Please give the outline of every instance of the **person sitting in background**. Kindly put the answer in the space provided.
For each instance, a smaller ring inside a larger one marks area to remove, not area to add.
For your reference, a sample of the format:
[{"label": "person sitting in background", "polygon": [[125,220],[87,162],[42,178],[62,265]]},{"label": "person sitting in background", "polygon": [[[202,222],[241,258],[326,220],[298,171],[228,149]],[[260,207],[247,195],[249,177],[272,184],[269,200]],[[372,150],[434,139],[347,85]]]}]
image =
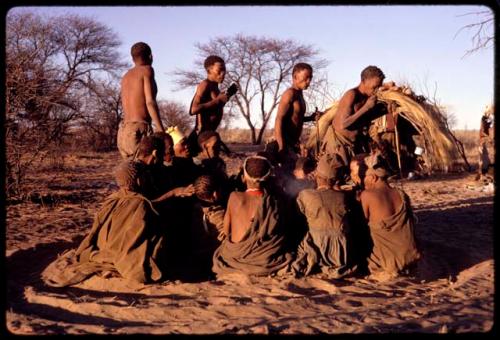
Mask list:
[{"label": "person sitting in background", "polygon": [[316,165],[314,160],[310,158],[306,157],[299,157],[295,163],[295,167],[293,171],[293,178],[288,179],[285,183],[284,192],[290,197],[295,200],[299,192],[307,188],[314,188],[314,181],[311,177],[311,173],[315,170]]},{"label": "person sitting in background", "polygon": [[479,134],[479,145],[478,149],[479,153],[478,173],[475,180],[480,180],[486,173],[491,162],[488,150],[493,144],[493,140],[490,134],[493,121],[492,116],[494,111],[494,107],[487,106],[483,115],[481,119]]},{"label": "person sitting in background", "polygon": [[220,176],[227,179],[226,164],[222,158],[220,158],[221,142],[220,136],[217,132],[213,131],[203,131],[198,137],[198,144],[201,151],[197,158],[204,174],[211,174],[216,176]]},{"label": "person sitting in background", "polygon": [[191,268],[196,268],[196,272],[202,276],[208,277],[212,275],[213,255],[224,237],[223,230],[225,208],[221,199],[221,188],[220,184],[214,176],[208,175],[202,175],[195,180],[194,185],[196,199],[191,216],[190,231],[190,241],[189,245],[190,249]]},{"label": "person sitting in background", "polygon": [[404,191],[391,187],[387,181],[388,171],[383,159],[377,153],[364,159],[367,167],[364,183],[365,188],[360,195],[361,205],[368,224],[373,245],[372,251],[368,258],[368,267],[374,279],[384,279],[394,277],[404,272],[421,257],[415,238],[415,219],[409,198]]},{"label": "person sitting in background", "polygon": [[176,182],[176,186],[186,186],[193,183],[194,181],[201,173],[200,167],[193,162],[188,145],[187,139],[181,131],[176,127],[170,127],[165,131],[172,137],[174,145],[174,156],[172,160],[172,164],[174,167],[174,175]]}]

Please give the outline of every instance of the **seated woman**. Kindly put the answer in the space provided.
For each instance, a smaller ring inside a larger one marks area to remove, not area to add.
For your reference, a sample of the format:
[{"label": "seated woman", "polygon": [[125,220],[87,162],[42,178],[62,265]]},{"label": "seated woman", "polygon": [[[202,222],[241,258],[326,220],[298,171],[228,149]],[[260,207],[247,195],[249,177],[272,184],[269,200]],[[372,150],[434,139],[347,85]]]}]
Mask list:
[{"label": "seated woman", "polygon": [[266,158],[259,156],[252,156],[245,159],[243,168],[244,172],[244,178],[247,188],[245,192],[232,192],[229,198],[224,220],[224,230],[225,238],[215,252],[213,259],[213,271],[218,275],[229,273],[238,272],[250,275],[268,275],[286,270],[291,260],[291,255],[286,253],[284,212],[276,197],[263,188],[263,184],[270,175],[272,170],[271,165]]},{"label": "seated woman", "polygon": [[368,168],[365,175],[364,182],[365,189],[361,194],[360,198],[365,218],[368,222],[373,245],[372,251],[368,258],[368,267],[374,278],[387,278],[394,277],[406,270],[421,257],[415,238],[415,221],[409,197],[404,191],[391,187],[387,181],[388,171],[384,161],[378,154],[366,157],[365,162]]},{"label": "seated woman", "polygon": [[316,269],[320,269],[335,278],[341,278],[351,272],[349,236],[350,227],[348,218],[349,212],[345,193],[334,188],[334,184],[339,178],[339,170],[342,166],[341,160],[325,155],[319,160],[316,172],[316,188],[302,190],[297,197],[298,208],[307,219],[308,231],[297,250],[297,257],[293,265],[294,270],[305,275],[312,273]]},{"label": "seated woman", "polygon": [[164,260],[165,237],[164,228],[161,228],[158,214],[149,198],[145,196],[150,184],[150,166],[163,162],[164,146],[163,139],[155,136],[147,136],[141,140],[134,160],[122,162],[115,171],[116,180],[120,188],[119,191],[106,198],[96,216],[91,230],[74,252],[70,251],[62,255],[46,268],[42,274],[42,278],[48,285],[61,287],[76,284],[95,274],[102,272],[115,272],[128,281],[136,283],[143,283],[156,282],[164,279]]}]

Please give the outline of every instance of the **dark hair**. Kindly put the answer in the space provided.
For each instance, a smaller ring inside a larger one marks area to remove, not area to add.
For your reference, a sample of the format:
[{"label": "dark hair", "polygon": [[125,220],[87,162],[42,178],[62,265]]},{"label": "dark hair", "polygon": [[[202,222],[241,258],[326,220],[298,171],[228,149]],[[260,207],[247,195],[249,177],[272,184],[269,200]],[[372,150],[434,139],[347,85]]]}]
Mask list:
[{"label": "dark hair", "polygon": [[195,195],[199,199],[203,201],[211,201],[213,193],[219,189],[219,184],[215,177],[211,175],[202,175],[197,178],[194,182]]},{"label": "dark hair", "polygon": [[148,44],[147,44],[143,42],[138,42],[133,45],[131,49],[131,54],[134,61],[139,60],[147,60],[147,59],[152,53],[151,49]]},{"label": "dark hair", "polygon": [[143,169],[142,163],[133,161],[122,161],[114,170],[114,174],[117,185],[121,188],[136,192],[138,192],[140,188],[138,186],[137,180],[142,173]]},{"label": "dark hair", "polygon": [[198,144],[201,149],[203,143],[204,143],[211,138],[215,136],[219,139],[220,139],[220,137],[218,133],[214,131],[208,130],[200,133],[197,139]]},{"label": "dark hair", "polygon": [[208,68],[216,63],[220,63],[224,64],[224,60],[220,57],[216,55],[211,55],[207,57],[204,62],[204,67],[207,71],[208,69]]},{"label": "dark hair", "polygon": [[173,146],[173,139],[171,135],[167,133],[162,131],[157,131],[152,134],[152,136],[157,137],[163,139],[165,146],[166,149],[167,147],[167,145],[169,145]]},{"label": "dark hair", "polygon": [[142,138],[138,146],[137,156],[147,156],[151,154],[154,150],[157,150],[157,154],[159,155],[163,155],[165,151],[165,146],[164,137],[161,137],[153,135],[149,135]]},{"label": "dark hair", "polygon": [[295,169],[298,170],[303,170],[305,174],[307,174],[315,170],[316,165],[314,160],[308,157],[299,157],[296,162],[295,165]]},{"label": "dark hair", "polygon": [[310,64],[306,63],[296,63],[298,64],[294,65],[292,72],[292,75],[305,69],[309,70],[312,74],[313,70],[312,67]]},{"label": "dark hair", "polygon": [[249,175],[254,178],[260,178],[264,176],[270,171],[270,166],[271,168],[269,161],[266,159],[249,157],[246,161],[246,169],[245,169],[248,174]]},{"label": "dark hair", "polygon": [[361,80],[364,80],[376,77],[380,78],[382,81],[385,77],[385,76],[381,69],[375,66],[369,65],[371,66],[366,67],[361,73]]}]

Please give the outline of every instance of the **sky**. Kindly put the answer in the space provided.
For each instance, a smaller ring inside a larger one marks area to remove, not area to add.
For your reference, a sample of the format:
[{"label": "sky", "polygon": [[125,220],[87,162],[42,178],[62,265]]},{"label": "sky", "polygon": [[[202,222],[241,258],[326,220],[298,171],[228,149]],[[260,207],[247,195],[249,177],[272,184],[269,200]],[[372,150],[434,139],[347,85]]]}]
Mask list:
[{"label": "sky", "polygon": [[[158,86],[158,99],[174,100],[188,107],[194,92],[195,88],[177,91],[171,72],[178,68],[185,70],[203,66],[193,64],[197,57],[195,43],[206,43],[212,38],[239,34],[261,36],[282,39],[292,39],[300,43],[312,45],[320,51],[318,56],[330,62],[326,70],[334,93],[340,95],[348,89],[358,85],[362,69],[369,65],[376,65],[382,69],[388,80],[409,82],[417,94],[434,95],[435,90],[437,100],[456,116],[456,129],[478,129],[483,109],[494,100],[494,48],[490,47],[464,57],[465,52],[472,47],[472,31],[463,30],[457,35],[461,27],[477,21],[478,16],[465,14],[492,10],[485,6],[441,5],[382,6],[327,6],[163,6],[140,7],[134,6],[96,7],[30,7],[29,9],[41,14],[56,15],[68,13],[89,16],[105,24],[117,34],[122,43],[120,50],[125,60],[130,61],[130,48],[135,42],[144,41],[151,46],[154,58],[153,65]],[[231,126],[246,127],[244,120],[238,120]],[[10,11],[27,8],[18,7]]]}]

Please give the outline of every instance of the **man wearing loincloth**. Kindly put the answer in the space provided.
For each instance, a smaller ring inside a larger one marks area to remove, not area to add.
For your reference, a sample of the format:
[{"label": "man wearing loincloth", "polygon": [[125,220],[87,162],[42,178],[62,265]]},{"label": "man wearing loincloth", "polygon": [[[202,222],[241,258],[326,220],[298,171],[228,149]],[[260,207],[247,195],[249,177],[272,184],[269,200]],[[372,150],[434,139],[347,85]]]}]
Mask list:
[{"label": "man wearing loincloth", "polygon": [[358,86],[347,91],[340,100],[332,124],[328,129],[323,141],[321,148],[324,153],[340,155],[345,166],[349,166],[350,159],[356,154],[368,151],[363,144],[363,137],[362,132],[376,116],[377,111],[381,108],[376,102],[376,91],[382,84],[385,75],[377,66],[367,66],[361,73],[361,81]]},{"label": "man wearing loincloth", "polygon": [[218,275],[238,272],[250,275],[269,275],[286,269],[291,260],[291,256],[286,253],[284,212],[278,200],[263,188],[263,183],[271,174],[271,165],[266,158],[259,156],[251,156],[245,159],[243,168],[244,172],[244,179],[247,187],[245,192],[232,192],[229,199],[224,219],[224,229],[225,238],[215,253],[213,259],[213,271]]},{"label": "man wearing loincloth", "polygon": [[320,113],[316,112],[309,116],[305,116],[306,108],[306,104],[303,95],[303,91],[309,87],[313,76],[313,70],[310,64],[304,63],[298,63],[293,67],[292,74],[292,86],[285,91],[281,97],[275,121],[274,133],[275,141],[277,145],[278,160],[284,168],[292,172],[295,162],[297,158],[297,154],[300,150],[300,138],[302,131],[304,122],[316,120]]},{"label": "man wearing loincloth", "polygon": [[154,70],[151,65],[153,60],[151,49],[145,42],[138,42],[132,46],[131,51],[134,67],[127,71],[123,77],[121,83],[121,96],[124,115],[123,119],[119,127],[117,137],[117,147],[123,159],[132,158],[141,139],[152,132],[151,121],[154,123],[154,131],[164,131],[163,125],[160,118],[156,99],[157,91],[157,87],[154,76]]},{"label": "man wearing loincloth", "polygon": [[374,154],[365,159],[367,168],[364,180],[365,190],[361,193],[360,198],[364,214],[368,224],[373,244],[372,252],[368,258],[368,267],[374,277],[380,274],[386,277],[394,277],[405,271],[421,257],[415,238],[415,221],[409,197],[402,190],[391,187],[387,181],[388,172],[387,166],[381,156]]}]

